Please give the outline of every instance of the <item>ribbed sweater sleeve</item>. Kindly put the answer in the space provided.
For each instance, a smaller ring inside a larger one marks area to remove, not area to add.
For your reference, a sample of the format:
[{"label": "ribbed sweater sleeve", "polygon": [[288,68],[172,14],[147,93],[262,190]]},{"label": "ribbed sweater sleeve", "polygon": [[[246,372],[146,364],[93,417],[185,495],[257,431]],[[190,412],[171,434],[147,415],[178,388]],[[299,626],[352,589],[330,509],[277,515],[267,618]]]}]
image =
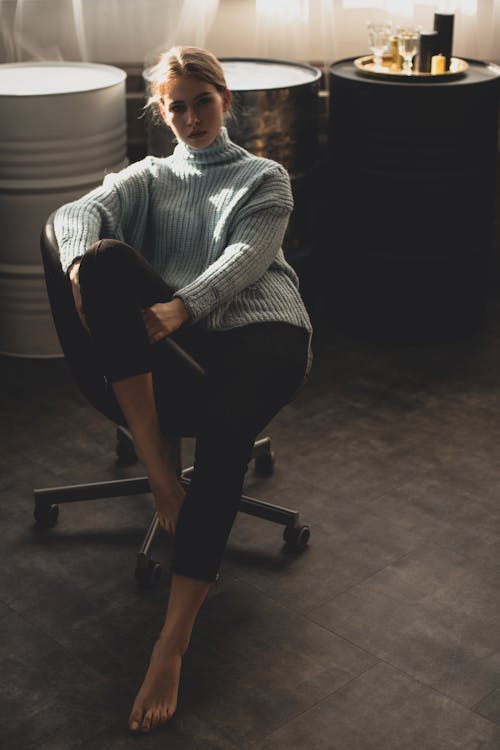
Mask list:
[{"label": "ribbed sweater sleeve", "polygon": [[148,209],[148,199],[151,174],[149,158],[125,168],[119,173],[108,174],[101,185],[77,200],[63,205],[56,211],[54,219],[54,228],[59,247],[62,268],[65,272],[75,259],[83,255],[90,245],[103,237],[112,237],[123,240],[127,236],[132,236],[131,241],[141,245]]},{"label": "ribbed sweater sleeve", "polygon": [[280,167],[273,167],[259,182],[249,199],[244,202],[231,222],[231,227],[227,237],[227,243],[220,257],[207,267],[199,276],[176,292],[176,296],[182,299],[193,323],[205,317],[216,307],[234,299],[239,292],[255,283],[265,273],[280,250],[293,204],[288,175]]}]

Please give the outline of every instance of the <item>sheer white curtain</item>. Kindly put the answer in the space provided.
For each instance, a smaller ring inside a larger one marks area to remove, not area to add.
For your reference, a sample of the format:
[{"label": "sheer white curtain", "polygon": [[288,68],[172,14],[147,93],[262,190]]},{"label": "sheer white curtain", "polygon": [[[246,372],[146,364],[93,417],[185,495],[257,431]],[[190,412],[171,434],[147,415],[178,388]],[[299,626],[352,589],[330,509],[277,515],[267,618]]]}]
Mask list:
[{"label": "sheer white curtain", "polygon": [[296,60],[315,60],[326,63],[346,57],[368,52],[365,27],[367,20],[389,18],[395,23],[411,20],[425,29],[432,30],[434,12],[451,12],[455,14],[453,52],[456,56],[500,62],[500,0],[444,0],[440,2],[428,0],[255,0],[257,21],[257,44],[259,55],[284,57]]},{"label": "sheer white curtain", "polygon": [[181,2],[168,3],[164,3],[166,24],[165,31],[157,45],[155,50],[146,54],[145,59],[146,64],[153,61],[157,54],[174,45],[189,45],[201,47],[206,46],[207,36],[216,18],[219,0],[181,0]]},{"label": "sheer white curtain", "polygon": [[[171,46],[179,44],[187,45],[204,46],[209,32],[216,18],[219,0],[79,0],[83,3],[86,34],[89,41],[89,49],[93,59],[124,62],[131,61],[141,63],[147,66],[155,62],[159,54]],[[66,0],[73,3],[77,0]]]},{"label": "sheer white curtain", "polygon": [[82,0],[0,0],[0,54],[2,63],[27,60],[88,59],[87,42],[85,38]]},{"label": "sheer white curtain", "polygon": [[173,44],[192,44],[211,47],[216,54],[255,57],[272,57],[301,61],[317,61],[327,64],[341,58],[367,53],[366,21],[371,18],[391,18],[395,23],[410,18],[424,28],[432,29],[434,11],[455,12],[453,53],[457,56],[500,62],[500,0],[177,0],[0,0],[0,62],[37,59],[93,60],[122,63],[129,62],[150,64],[160,51]]},{"label": "sheer white curtain", "polygon": [[0,63],[27,60],[51,60],[55,59],[150,63],[164,49],[174,44],[192,44],[204,47],[209,32],[216,18],[219,0],[0,0]]}]

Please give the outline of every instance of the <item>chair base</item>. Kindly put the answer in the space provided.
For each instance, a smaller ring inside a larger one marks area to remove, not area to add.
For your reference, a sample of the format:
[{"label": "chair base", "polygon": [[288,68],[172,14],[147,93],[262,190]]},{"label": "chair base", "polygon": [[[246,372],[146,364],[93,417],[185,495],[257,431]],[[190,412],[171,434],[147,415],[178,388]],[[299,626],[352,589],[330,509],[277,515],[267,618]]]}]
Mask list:
[{"label": "chair base", "polygon": [[[54,487],[34,490],[34,516],[37,528],[48,529],[56,524],[59,513],[58,504],[150,493],[149,482],[147,476],[135,478],[83,484]],[[244,513],[285,526],[283,537],[287,547],[296,550],[305,547],[309,541],[310,531],[308,526],[300,525],[298,511],[293,510],[247,496],[242,494],[239,510]],[[159,520],[155,510],[137,557],[136,578],[139,585],[150,585],[156,583],[161,576],[161,566],[150,558],[150,551],[159,528]],[[274,455],[271,448],[271,438],[265,437],[255,441],[252,453],[256,475],[269,477],[274,471]],[[117,456],[120,463],[132,463],[136,458],[130,434],[124,427],[117,427]],[[185,486],[189,485],[194,467],[188,467],[181,472],[180,479]]]}]

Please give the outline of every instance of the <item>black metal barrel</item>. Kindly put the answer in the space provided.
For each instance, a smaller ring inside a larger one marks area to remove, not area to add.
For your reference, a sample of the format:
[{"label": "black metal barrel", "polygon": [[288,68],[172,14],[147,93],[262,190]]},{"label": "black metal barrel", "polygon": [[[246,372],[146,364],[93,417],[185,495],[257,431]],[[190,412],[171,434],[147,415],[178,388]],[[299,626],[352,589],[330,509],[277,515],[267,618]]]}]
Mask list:
[{"label": "black metal barrel", "polygon": [[337,282],[338,299],[348,320],[364,331],[402,335],[462,332],[476,325],[482,314],[487,291],[495,197],[499,118],[500,68],[471,60],[466,75],[441,82],[396,81],[363,77],[348,58],[330,67],[330,112],[329,129],[331,233],[329,264]]}]

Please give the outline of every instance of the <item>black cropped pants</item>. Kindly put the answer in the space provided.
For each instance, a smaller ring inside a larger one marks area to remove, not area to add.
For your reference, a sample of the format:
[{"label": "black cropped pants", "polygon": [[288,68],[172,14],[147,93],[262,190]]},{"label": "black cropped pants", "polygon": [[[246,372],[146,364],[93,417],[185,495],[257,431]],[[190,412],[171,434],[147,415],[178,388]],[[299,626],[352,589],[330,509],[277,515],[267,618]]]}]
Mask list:
[{"label": "black cropped pants", "polygon": [[[90,247],[81,260],[79,278],[83,308],[97,360],[108,383],[142,373],[152,372],[156,402],[162,431],[167,435],[196,437],[194,472],[177,524],[172,556],[172,573],[209,581],[216,580],[226,543],[239,506],[243,483],[255,439],[267,424],[290,399],[303,381],[307,362],[308,334],[303,329],[283,323],[258,323],[223,331],[205,331],[198,325],[187,324],[166,339],[150,345],[140,311],[158,302],[169,301],[173,292],[141,255],[128,245],[114,240],[101,240]],[[173,340],[204,369],[202,375],[171,347]]]}]

